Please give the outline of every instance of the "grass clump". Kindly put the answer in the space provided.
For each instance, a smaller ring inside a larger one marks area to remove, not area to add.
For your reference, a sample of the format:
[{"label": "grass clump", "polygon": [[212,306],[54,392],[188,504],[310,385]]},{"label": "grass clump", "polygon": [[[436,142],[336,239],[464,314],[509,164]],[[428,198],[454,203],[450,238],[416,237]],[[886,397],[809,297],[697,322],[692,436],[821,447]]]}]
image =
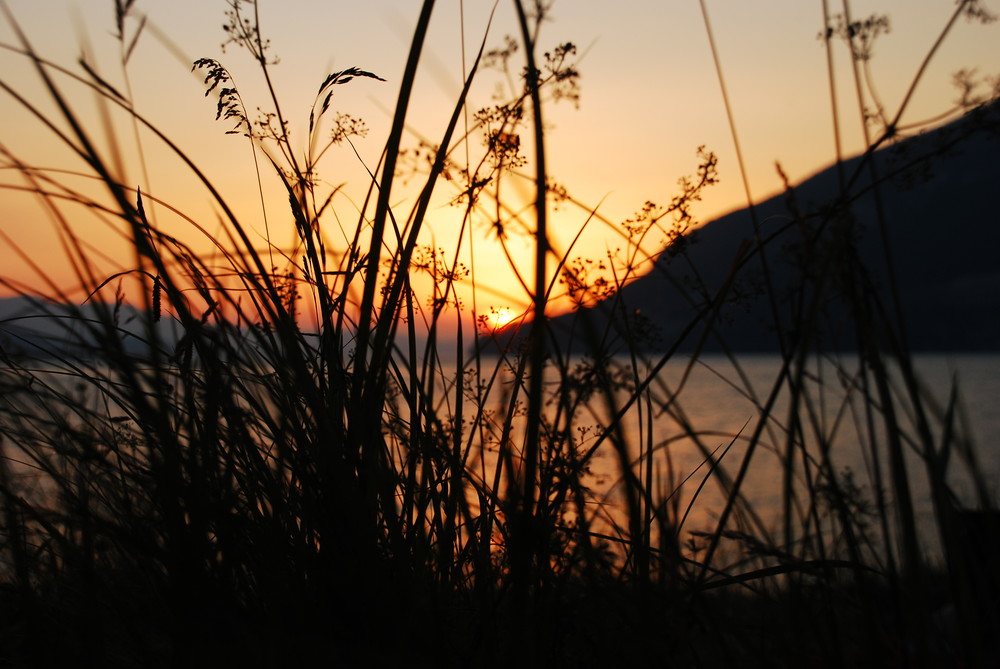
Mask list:
[{"label": "grass clump", "polygon": [[[575,201],[546,172],[544,104],[579,95],[573,44],[539,55],[539,27],[547,6],[514,1],[521,35],[495,51],[481,46],[438,142],[406,149],[405,122],[434,2],[422,3],[387,140],[354,224],[328,232],[347,216],[316,175],[323,156],[366,132],[360,120],[334,111],[340,86],[376,84],[379,75],[354,66],[325,76],[308,113],[306,150],[297,150],[272,80],[274,62],[254,1],[229,0],[226,39],[251,55],[262,77],[268,111],[254,118],[228,70],[215,59],[194,62],[222,122],[253,145],[255,159],[280,186],[295,233],[290,248],[274,243],[267,220],[263,243],[186,153],[87,64],[80,74],[45,60],[19,31],[16,50],[36,73],[57,110],[52,117],[4,81],[0,85],[84,161],[96,190],[73,191],[59,175],[5,156],[52,214],[62,248],[87,299],[80,303],[50,281],[42,292],[3,278],[5,287],[22,295],[29,316],[7,320],[0,384],[0,489],[3,616],[0,655],[14,667],[87,662],[104,666],[283,665],[317,662],[363,667],[405,662],[422,666],[636,666],[671,661],[680,666],[886,666],[925,657],[930,664],[995,661],[988,626],[996,622],[996,575],[983,566],[995,534],[990,500],[957,422],[957,399],[936,414],[921,388],[889,295],[872,290],[852,245],[850,202],[858,182],[879,188],[870,154],[899,130],[890,116],[832,207],[794,220],[810,237],[802,276],[790,298],[768,281],[773,247],[761,234],[745,242],[719,286],[694,285],[690,321],[653,354],[642,344],[649,327],[620,297],[661,236],[669,242],[664,254],[684,263],[691,204],[715,181],[716,157],[701,149],[699,170],[667,207],[648,206],[620,229],[627,251],[598,264],[554,248],[545,223],[550,200]],[[761,261],[765,299],[777,316],[790,299],[796,334],[777,329],[780,369],[761,394],[734,355],[732,384],[751,401],[756,414],[740,431],[721,435],[689,421],[683,408],[684,386],[709,361],[698,354],[736,294],[738,272]],[[213,199],[222,226],[215,232],[123,179],[114,147],[101,149],[61,88],[66,81],[87,87],[104,106],[172,153]],[[534,270],[518,275],[531,307],[517,338],[502,338],[486,320],[443,337],[446,320],[463,309],[459,283],[472,281],[462,255],[481,215],[504,250],[511,229],[529,220]],[[105,272],[99,255],[61,205],[68,201],[92,211],[126,238],[135,260],[120,271]],[[466,118],[469,90],[486,65],[514,66],[518,56],[526,63],[509,99]],[[857,359],[838,358],[820,345],[824,304],[834,296],[852,307]],[[454,249],[427,244],[432,197],[448,181],[465,216]],[[912,497],[914,462],[926,471],[944,568],[928,565]],[[561,289],[580,307],[599,304],[623,313],[614,331],[581,309],[568,338],[552,330],[545,305]],[[971,463],[984,511],[971,515],[958,507],[945,475],[958,459]],[[777,510],[765,519],[747,490],[752,475],[768,461],[780,475]],[[849,422],[874,474],[863,484],[835,464]],[[145,23],[132,23],[133,2],[114,3],[124,66]],[[855,64],[869,35],[847,17],[827,31],[850,42]],[[414,155],[421,180],[409,212],[394,204]],[[528,215],[502,196],[515,178],[535,187]],[[660,374],[693,341],[695,353],[675,383]],[[153,214],[181,216],[196,237],[169,233]],[[844,393],[832,409],[823,399],[832,378]],[[681,440],[696,453],[694,465],[679,462]],[[977,3],[961,2],[955,12],[981,15]],[[654,421],[659,413],[673,421],[669,435]],[[702,511],[711,494],[718,504],[715,518]],[[534,153],[526,158],[521,137],[533,137]],[[456,157],[474,145],[479,160]]]}]

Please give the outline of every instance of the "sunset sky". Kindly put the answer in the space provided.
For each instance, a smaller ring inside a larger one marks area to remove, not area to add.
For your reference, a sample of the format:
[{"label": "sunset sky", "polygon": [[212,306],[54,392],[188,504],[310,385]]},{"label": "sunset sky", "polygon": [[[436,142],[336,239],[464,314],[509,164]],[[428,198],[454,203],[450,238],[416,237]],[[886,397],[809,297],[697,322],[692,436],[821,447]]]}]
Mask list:
[{"label": "sunset sky", "polygon": [[[625,220],[648,200],[664,204],[677,193],[677,179],[695,172],[699,145],[718,154],[720,183],[709,190],[695,213],[703,222],[747,203],[699,1],[556,0],[539,38],[541,52],[569,40],[578,46],[581,95],[578,107],[564,101],[545,108],[550,176],[611,221]],[[781,189],[776,160],[794,182],[830,164],[835,156],[825,50],[818,36],[824,25],[820,0],[706,0],[745,159],[751,196],[759,200]],[[255,171],[245,139],[224,134],[230,126],[214,120],[215,106],[189,64],[198,57],[218,58],[231,70],[250,107],[266,104],[254,64],[238,48],[221,49],[224,0],[138,0],[134,12],[149,18],[127,72],[137,108],[180,144],[216,183],[246,221],[260,219]],[[356,144],[362,160],[374,170],[383,146],[420,3],[416,0],[373,0],[361,2],[261,0],[262,29],[280,63],[272,72],[294,133],[302,130],[318,86],[329,72],[355,66],[378,74],[387,81],[358,80],[337,89],[333,105],[339,111],[364,118],[371,132]],[[438,0],[409,118],[410,146],[422,138],[437,143],[461,86],[464,54],[467,67],[485,34],[492,3],[481,0]],[[41,56],[72,68],[84,49],[107,81],[124,90],[110,0],[8,0],[4,2]],[[956,7],[952,0],[852,1],[853,18],[888,14],[891,30],[876,40],[871,67],[879,97],[893,116],[923,59]],[[1000,22],[984,25],[961,18],[926,71],[901,123],[919,122],[951,109],[957,96],[951,75],[962,68],[976,68],[980,77],[1000,75]],[[131,126],[113,122],[126,159],[124,178],[192,215],[211,231],[216,217],[207,196],[178,164],[144,138],[146,173],[134,154]],[[51,223],[34,198],[6,187],[0,190],[0,228],[59,286],[69,290],[75,281],[55,244]],[[72,169],[82,168],[11,96],[0,90],[0,145],[28,165]],[[490,249],[487,228],[475,228],[477,283],[490,288],[477,297],[477,310],[522,309],[529,299],[511,278],[501,253]],[[347,147],[340,147],[321,168],[320,178],[333,185],[346,184],[337,212],[345,222],[353,221],[367,185],[365,168]],[[836,43],[836,66],[845,153],[863,148],[845,44]],[[6,50],[0,54],[0,79],[54,115],[27,60]],[[131,262],[127,248],[91,216],[80,232],[120,270]],[[450,186],[442,183],[432,244],[447,249],[455,236],[455,208],[446,205]],[[592,224],[574,255],[598,258],[622,243],[604,228]],[[564,248],[587,218],[584,211],[564,206],[553,214],[554,240]],[[512,2],[500,1],[486,40],[487,48],[501,46],[505,34],[517,35]],[[41,282],[5,243],[0,247],[0,275],[34,286]],[[107,145],[93,96],[66,84],[66,91],[93,125],[94,135]],[[471,94],[470,113],[488,104],[503,75],[487,71]],[[530,244],[527,237],[510,242],[525,273],[530,273]],[[281,197],[274,196],[271,234],[281,244]],[[0,185],[24,184],[1,157]],[[0,42],[13,46],[17,42],[6,17],[0,19]],[[829,0],[831,15],[844,11],[840,0]],[[530,135],[521,139],[532,170]],[[531,199],[531,185],[524,181],[523,199]],[[992,0],[982,5],[997,13],[1000,7]]]}]

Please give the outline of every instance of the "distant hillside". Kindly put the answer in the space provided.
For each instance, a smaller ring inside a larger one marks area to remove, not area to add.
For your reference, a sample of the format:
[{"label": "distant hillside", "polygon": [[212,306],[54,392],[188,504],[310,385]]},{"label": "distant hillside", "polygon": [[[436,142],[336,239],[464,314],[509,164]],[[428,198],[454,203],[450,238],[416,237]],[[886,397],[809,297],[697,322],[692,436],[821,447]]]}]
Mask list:
[{"label": "distant hillside", "polygon": [[[777,350],[777,331],[794,334],[802,287],[813,290],[817,272],[825,272],[820,334],[824,348],[846,350],[854,347],[853,315],[839,292],[852,281],[860,281],[862,272],[847,263],[848,254],[836,257],[844,230],[854,229],[852,241],[872,281],[867,290],[887,298],[888,277],[868,169],[858,170],[860,156],[844,163],[844,174],[860,174],[847,191],[856,226],[843,225],[843,217],[828,215],[839,194],[837,170],[832,166],[785,193],[755,207],[764,240],[763,255],[753,242],[754,228],[749,210],[738,211],[713,221],[687,237],[683,254],[662,253],[653,270],[598,306],[552,319],[554,336],[577,351],[585,349],[584,340],[598,338],[620,349],[625,337],[636,339],[626,324],[657,331],[655,337],[639,341],[645,348],[667,348],[675,343],[707,300],[724,282],[744,241],[750,241],[750,257],[735,275],[734,290],[721,310],[717,328],[705,342],[706,350],[720,350],[722,341],[736,352]],[[884,178],[880,191],[910,344],[913,351],[1000,351],[1000,105],[995,103],[949,125],[897,143],[874,154],[874,165]],[[777,299],[777,324],[769,300],[762,293],[764,255]],[[705,327],[698,324],[683,340],[680,350],[690,350]]]},{"label": "distant hillside", "polygon": [[[96,351],[95,339],[89,329],[97,323],[99,309],[114,310],[112,305],[87,304],[82,306],[61,304],[22,297],[0,298],[0,364],[4,358],[31,358],[44,359],[58,356],[89,357]],[[123,304],[117,311],[117,325],[124,351],[131,355],[143,355],[148,351],[141,312]],[[180,328],[177,322],[166,318],[156,325],[161,343],[168,344],[178,341]]]}]

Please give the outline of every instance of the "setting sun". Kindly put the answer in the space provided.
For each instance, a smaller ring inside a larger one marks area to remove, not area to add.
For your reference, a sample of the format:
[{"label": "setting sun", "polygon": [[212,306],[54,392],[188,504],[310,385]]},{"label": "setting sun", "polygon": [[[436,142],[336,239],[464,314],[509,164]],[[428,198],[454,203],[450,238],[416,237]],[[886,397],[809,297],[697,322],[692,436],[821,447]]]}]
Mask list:
[{"label": "setting sun", "polygon": [[507,307],[491,307],[489,313],[484,317],[491,330],[498,330],[503,328],[517,318],[517,314],[511,309]]}]

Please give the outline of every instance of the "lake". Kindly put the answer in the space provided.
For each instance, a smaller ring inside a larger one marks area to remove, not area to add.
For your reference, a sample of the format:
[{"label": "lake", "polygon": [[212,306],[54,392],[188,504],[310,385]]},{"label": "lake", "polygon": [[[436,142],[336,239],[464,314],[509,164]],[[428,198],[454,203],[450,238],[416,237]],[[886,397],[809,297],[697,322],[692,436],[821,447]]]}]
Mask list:
[{"label": "lake", "polygon": [[[706,453],[721,459],[717,468],[733,479],[743,464],[753,433],[759,431],[741,490],[758,516],[773,531],[781,525],[788,484],[795,490],[802,508],[791,512],[804,514],[811,500],[803,491],[813,489],[821,459],[829,457],[830,469],[855,485],[860,502],[873,511],[880,486],[887,506],[893,503],[889,482],[886,432],[879,401],[865,402],[859,388],[857,357],[845,356],[810,364],[798,410],[790,414],[791,394],[784,385],[769,412],[761,410],[779,377],[781,358],[767,355],[742,355],[735,364],[724,356],[703,355],[692,365],[685,359],[669,360],[651,385],[650,403],[631,408],[621,423],[637,479],[646,482],[646,466],[638,445],[652,449],[653,490],[662,495],[677,488],[672,499],[684,520],[684,530],[713,531],[726,502],[715,475],[701,488],[709,468]],[[993,441],[1000,432],[1000,354],[915,355],[915,367],[926,401],[924,405],[936,451],[946,440],[944,422],[953,386],[959,399],[953,422],[951,442],[967,444],[978,460],[977,470],[994,505],[1000,480],[1000,450]],[[936,534],[927,465],[917,452],[919,446],[912,402],[908,401],[897,370],[889,370],[896,414],[893,423],[903,438],[911,492],[925,548],[935,554]],[[593,493],[591,512],[606,532],[614,532],[614,523],[621,523],[622,481],[618,454],[607,440],[595,452],[588,484]],[[956,444],[948,461],[947,480],[962,506],[978,508],[976,490]],[[609,412],[599,408],[595,417],[579,411],[574,427],[606,426]],[[580,439],[581,451],[593,444],[593,432]],[[482,468],[488,473],[496,459],[487,456]],[[793,462],[790,484],[785,476],[787,462]],[[623,403],[630,393],[621,390],[617,398]],[[874,417],[865,414],[874,405]]]},{"label": "lake", "polygon": [[[573,430],[577,454],[594,449],[586,482],[591,492],[586,509],[595,530],[615,534],[615,524],[622,524],[621,454],[625,452],[636,477],[658,498],[673,506],[673,521],[683,520],[682,537],[693,531],[713,532],[728,498],[719,483],[734,479],[748,461],[741,491],[767,533],[777,531],[786,515],[807,513],[818,472],[837,472],[839,484],[853,483],[859,503],[873,510],[880,489],[891,507],[886,436],[878,410],[872,417],[865,412],[880,402],[865,402],[858,388],[858,359],[847,356],[810,364],[797,410],[790,411],[792,396],[784,385],[769,410],[762,410],[781,372],[781,359],[771,355],[740,356],[737,364],[722,356],[702,355],[694,364],[680,358],[667,362],[650,385],[648,395],[624,413],[621,423],[623,449],[616,451],[610,439],[598,442],[611,413],[596,396],[561,425]],[[935,447],[939,449],[946,436],[942,421],[953,385],[957,384],[960,410],[955,414],[954,431],[970,445],[978,459],[977,469],[990,500],[995,504],[1000,480],[1000,450],[994,440],[1000,432],[1000,354],[916,355],[915,366],[929,401],[926,405]],[[927,469],[914,441],[904,444],[912,497],[928,550],[934,552],[935,533]],[[963,465],[960,448],[953,447],[946,477],[962,506],[979,508],[975,486]],[[468,476],[492,486],[496,455],[495,442],[480,450],[474,441],[467,460]],[[895,421],[905,439],[916,435],[911,407],[895,373],[890,373],[897,400]],[[505,413],[503,399],[511,390],[512,373],[503,371],[483,406],[499,417]],[[788,489],[794,490],[799,508],[785,508]],[[615,397],[620,406],[633,394],[623,386]],[[64,380],[79,392],[86,390],[72,375]],[[454,366],[444,366],[442,382],[454,376]],[[547,405],[549,419],[556,419],[557,403]],[[474,402],[468,401],[466,419],[475,412]],[[518,425],[523,431],[525,418],[522,404]],[[548,389],[556,390],[555,376],[550,374]],[[14,461],[15,472],[30,473]],[[578,510],[570,509],[565,517],[572,518]],[[515,432],[515,447],[522,442]],[[866,424],[873,417],[875,429]]]}]

